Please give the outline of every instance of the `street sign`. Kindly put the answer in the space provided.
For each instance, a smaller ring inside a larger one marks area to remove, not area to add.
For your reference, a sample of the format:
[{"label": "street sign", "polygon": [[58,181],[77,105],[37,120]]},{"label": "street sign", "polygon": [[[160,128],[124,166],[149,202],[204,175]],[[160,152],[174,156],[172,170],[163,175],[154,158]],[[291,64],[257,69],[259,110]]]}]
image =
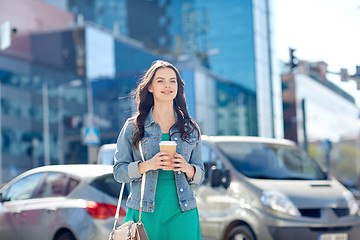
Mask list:
[{"label": "street sign", "polygon": [[329,139],[325,139],[324,141],[323,139],[322,146],[323,150],[325,153],[329,153],[330,152],[332,148],[332,144],[330,140]]},{"label": "street sign", "polygon": [[356,72],[355,76],[358,78],[360,78],[360,66],[358,65],[356,65]]},{"label": "street sign", "polygon": [[97,145],[101,142],[100,141],[99,129],[94,127],[86,127],[84,130],[84,135],[83,133],[84,138],[83,140],[84,144],[89,145]]}]

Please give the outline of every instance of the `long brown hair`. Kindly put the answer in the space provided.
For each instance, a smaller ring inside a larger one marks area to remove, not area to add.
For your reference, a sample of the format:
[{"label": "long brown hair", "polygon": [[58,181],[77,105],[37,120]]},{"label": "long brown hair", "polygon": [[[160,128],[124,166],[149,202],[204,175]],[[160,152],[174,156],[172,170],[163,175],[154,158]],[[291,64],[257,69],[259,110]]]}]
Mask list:
[{"label": "long brown hair", "polygon": [[144,136],[145,129],[144,126],[147,117],[151,109],[154,105],[154,101],[153,94],[147,90],[151,84],[156,73],[159,68],[171,68],[175,72],[177,80],[178,87],[178,91],[176,96],[173,101],[175,111],[177,115],[177,120],[171,128],[177,126],[181,135],[182,141],[187,141],[186,139],[193,131],[197,131],[197,138],[199,139],[200,132],[194,120],[188,114],[186,101],[184,91],[184,87],[185,85],[178,71],[171,63],[162,60],[158,60],[153,62],[152,66],[149,68],[142,78],[141,81],[135,91],[135,98],[137,105],[137,112],[134,117],[137,130],[133,136],[132,143],[132,148],[137,148],[137,144]]}]

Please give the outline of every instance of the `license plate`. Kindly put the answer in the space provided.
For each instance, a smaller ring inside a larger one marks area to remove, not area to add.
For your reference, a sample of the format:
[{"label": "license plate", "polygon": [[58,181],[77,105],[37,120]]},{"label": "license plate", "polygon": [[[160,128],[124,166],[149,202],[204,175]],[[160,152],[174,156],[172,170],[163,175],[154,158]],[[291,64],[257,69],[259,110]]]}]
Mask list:
[{"label": "license plate", "polygon": [[318,239],[319,240],[348,240],[348,234],[346,233],[338,233],[336,234],[321,234]]}]

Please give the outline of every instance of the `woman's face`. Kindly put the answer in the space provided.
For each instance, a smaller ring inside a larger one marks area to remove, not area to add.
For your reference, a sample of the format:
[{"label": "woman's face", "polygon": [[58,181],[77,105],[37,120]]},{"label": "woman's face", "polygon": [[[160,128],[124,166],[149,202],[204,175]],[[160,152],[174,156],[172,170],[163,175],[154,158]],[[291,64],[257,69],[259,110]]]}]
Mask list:
[{"label": "woman's face", "polygon": [[159,68],[156,73],[151,84],[148,89],[149,92],[153,93],[154,98],[154,102],[172,102],[175,97],[176,97],[178,89],[178,85],[176,75],[174,71],[170,68]]}]

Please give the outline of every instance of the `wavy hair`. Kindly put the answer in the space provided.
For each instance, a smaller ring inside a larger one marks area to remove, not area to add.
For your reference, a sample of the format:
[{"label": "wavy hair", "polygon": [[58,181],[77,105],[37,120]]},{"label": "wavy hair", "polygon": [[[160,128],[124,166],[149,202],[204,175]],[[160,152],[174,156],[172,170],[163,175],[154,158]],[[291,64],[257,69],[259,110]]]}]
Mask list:
[{"label": "wavy hair", "polygon": [[151,109],[154,105],[154,98],[152,93],[148,91],[148,89],[152,82],[156,73],[159,68],[171,68],[175,72],[177,80],[178,87],[178,91],[176,96],[173,101],[175,111],[177,115],[177,120],[173,126],[170,129],[177,126],[181,135],[182,140],[186,141],[187,137],[194,131],[198,132],[197,136],[199,140],[200,132],[194,120],[188,115],[186,100],[184,92],[184,88],[185,84],[180,75],[178,71],[171,63],[162,60],[158,60],[154,62],[141,79],[141,81],[138,86],[135,90],[135,98],[137,105],[137,111],[134,117],[134,122],[136,127],[136,131],[133,136],[132,143],[132,148],[137,148],[138,143],[144,136],[145,130],[144,125],[147,117]]}]

